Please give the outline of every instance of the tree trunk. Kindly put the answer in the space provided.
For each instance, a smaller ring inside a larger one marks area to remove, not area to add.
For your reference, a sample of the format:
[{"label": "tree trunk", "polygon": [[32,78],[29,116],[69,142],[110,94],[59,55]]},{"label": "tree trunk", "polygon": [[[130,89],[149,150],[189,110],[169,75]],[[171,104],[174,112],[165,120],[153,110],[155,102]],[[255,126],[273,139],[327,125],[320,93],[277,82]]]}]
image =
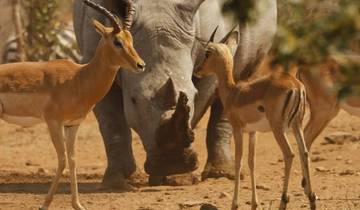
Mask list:
[{"label": "tree trunk", "polygon": [[17,43],[19,56],[19,61],[21,61],[22,62],[27,60],[26,51],[26,45],[24,39],[24,35],[23,26],[21,18],[21,7],[19,1],[20,0],[13,0],[13,16],[15,24],[15,30],[17,39]]}]

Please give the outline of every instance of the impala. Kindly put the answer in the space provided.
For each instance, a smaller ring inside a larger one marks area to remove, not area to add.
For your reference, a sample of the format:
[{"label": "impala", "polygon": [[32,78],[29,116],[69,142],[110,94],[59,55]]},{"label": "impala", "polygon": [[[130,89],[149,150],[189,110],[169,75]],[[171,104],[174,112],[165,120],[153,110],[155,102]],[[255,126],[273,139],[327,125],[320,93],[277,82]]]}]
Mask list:
[{"label": "impala", "polygon": [[[301,126],[304,113],[306,96],[304,87],[292,74],[284,72],[280,66],[276,66],[274,73],[244,82],[235,83],[233,76],[233,57],[231,51],[237,46],[238,32],[231,32],[219,43],[213,43],[214,33],[206,47],[206,52],[204,62],[196,69],[196,75],[202,77],[214,74],[217,76],[219,84],[218,91],[226,114],[233,128],[235,143],[235,171],[236,175],[235,186],[232,208],[234,210],[238,208],[238,199],[243,142],[243,136],[244,132],[249,132],[249,155],[248,162],[250,170],[252,189],[252,209],[256,209],[258,205],[258,201],[256,191],[255,168],[255,148],[257,136],[256,132],[263,132],[272,131],[276,140],[279,145],[284,157],[285,167],[285,177],[283,185],[283,191],[281,200],[280,209],[285,209],[289,199],[287,193],[291,168],[294,154],[286,135],[286,130],[291,127],[296,137],[298,145],[303,175],[306,180],[304,191],[309,198],[311,209],[316,209],[316,195],[312,191],[309,168],[309,155],[305,143]],[[269,59],[265,59],[259,68],[263,68],[268,66]],[[291,72],[297,72],[296,67],[293,67]]]},{"label": "impala", "polygon": [[323,64],[319,65],[315,74],[306,66],[302,68],[300,75],[300,79],[305,85],[311,115],[308,123],[305,128],[304,133],[308,150],[310,151],[312,145],[315,140],[328,124],[338,113],[341,108],[350,114],[360,117],[360,98],[354,94],[349,96],[343,100],[340,101],[335,90],[336,84],[344,79],[340,69],[340,66],[344,64],[344,62],[350,62],[359,64],[360,56],[356,55],[334,55]]},{"label": "impala", "polygon": [[49,208],[58,187],[59,180],[66,165],[67,158],[70,171],[72,203],[73,208],[83,210],[84,208],[79,201],[76,173],[75,153],[74,146],[79,126],[96,103],[104,97],[111,87],[118,70],[122,67],[135,72],[143,72],[145,65],[133,47],[132,38],[130,32],[122,28],[121,24],[115,16],[104,8],[88,0],[84,0],[85,4],[102,13],[109,19],[113,27],[106,27],[94,19],[93,24],[102,37],[95,54],[89,63],[82,65],[66,60],[57,60],[46,62],[26,62],[0,65],[0,117],[6,122],[27,126],[42,122],[47,124],[51,138],[57,153],[58,161],[57,171],[41,209],[44,210]]}]

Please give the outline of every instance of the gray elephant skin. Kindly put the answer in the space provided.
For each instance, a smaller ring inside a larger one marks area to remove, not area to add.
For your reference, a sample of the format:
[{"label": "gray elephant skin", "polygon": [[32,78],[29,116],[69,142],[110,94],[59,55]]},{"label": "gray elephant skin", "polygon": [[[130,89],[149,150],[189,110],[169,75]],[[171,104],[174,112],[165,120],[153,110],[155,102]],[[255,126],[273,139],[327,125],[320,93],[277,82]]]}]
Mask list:
[{"label": "gray elephant skin", "polygon": [[[211,108],[207,131],[206,143],[208,152],[208,158],[203,174],[203,178],[224,176],[233,177],[233,162],[230,150],[230,141],[232,134],[231,126],[223,115],[223,108],[216,94],[216,79],[212,77],[201,79],[193,78],[193,70],[196,65],[204,56],[203,47],[199,39],[208,40],[215,27],[220,26],[216,35],[216,40],[220,39],[236,24],[224,17],[221,11],[222,0],[134,0],[135,15],[131,29],[135,48],[146,63],[146,72],[141,74],[133,74],[123,71],[118,76],[111,90],[101,102],[96,105],[94,111],[98,121],[105,146],[108,163],[102,184],[107,187],[124,187],[127,178],[137,169],[131,146],[132,137],[130,128],[134,129],[140,137],[147,155],[144,169],[152,177],[162,177],[174,174],[185,173],[195,170],[198,166],[197,154],[191,147],[194,137],[193,129],[210,106]],[[253,23],[239,26],[240,38],[239,46],[235,53],[234,73],[237,79],[244,77],[255,68],[259,61],[270,49],[273,36],[276,30],[276,0],[259,0],[266,3],[259,7],[259,15]],[[82,1],[76,0],[74,4],[74,25],[78,43],[83,55],[83,62],[88,62],[93,55],[100,38],[89,23],[92,18],[105,22],[107,21],[102,15],[83,5]],[[103,5],[121,17],[125,8],[125,0],[94,0],[99,4]]]}]

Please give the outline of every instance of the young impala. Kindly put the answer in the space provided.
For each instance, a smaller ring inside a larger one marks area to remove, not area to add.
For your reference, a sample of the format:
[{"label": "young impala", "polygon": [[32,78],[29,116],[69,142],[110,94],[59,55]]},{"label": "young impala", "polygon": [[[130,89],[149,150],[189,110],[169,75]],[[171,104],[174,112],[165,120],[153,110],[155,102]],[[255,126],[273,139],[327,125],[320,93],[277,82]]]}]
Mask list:
[{"label": "young impala", "polygon": [[[217,76],[219,84],[218,91],[227,116],[233,128],[235,141],[236,175],[235,187],[232,208],[234,210],[238,208],[238,198],[243,142],[243,132],[249,132],[249,157],[248,162],[250,170],[252,189],[252,209],[257,209],[258,201],[256,192],[255,169],[255,156],[256,132],[261,132],[272,131],[276,140],[280,147],[284,157],[285,167],[285,177],[283,185],[283,191],[281,200],[280,209],[285,209],[289,199],[287,193],[291,168],[294,154],[286,135],[286,130],[291,127],[295,135],[299,149],[303,175],[306,179],[305,192],[310,201],[311,209],[316,209],[315,201],[316,197],[312,190],[311,185],[309,167],[309,156],[304,141],[302,127],[301,128],[305,105],[305,90],[303,86],[294,76],[289,73],[285,73],[280,67],[274,67],[274,73],[269,75],[254,79],[247,82],[242,82],[235,84],[232,71],[233,67],[233,59],[231,50],[237,46],[238,32],[230,32],[219,44],[212,43],[215,32],[206,47],[206,54],[203,63],[195,70],[195,74],[201,77],[213,74]],[[260,68],[266,67],[268,64],[262,64]],[[291,72],[297,71],[294,66]],[[268,62],[267,58],[264,62]]]},{"label": "young impala", "polygon": [[93,24],[95,28],[102,36],[94,56],[88,64],[80,65],[67,60],[58,60],[47,62],[28,62],[0,65],[0,117],[7,122],[27,126],[46,121],[58,158],[58,166],[57,171],[45,200],[41,208],[43,210],[48,209],[58,186],[59,180],[65,167],[67,158],[70,171],[72,202],[73,208],[83,210],[84,208],[79,202],[77,182],[74,144],[79,126],[93,107],[109,90],[120,67],[128,69],[134,72],[143,72],[145,65],[133,47],[132,36],[126,28],[122,28],[117,18],[104,8],[88,0],[84,0],[84,3],[104,14],[111,22],[113,27],[109,28],[94,20]]}]

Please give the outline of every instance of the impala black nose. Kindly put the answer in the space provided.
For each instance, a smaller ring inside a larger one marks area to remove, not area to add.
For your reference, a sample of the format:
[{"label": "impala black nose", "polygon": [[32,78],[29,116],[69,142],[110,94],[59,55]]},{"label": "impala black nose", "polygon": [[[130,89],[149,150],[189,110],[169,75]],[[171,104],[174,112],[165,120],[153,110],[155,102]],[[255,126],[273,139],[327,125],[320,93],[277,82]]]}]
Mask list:
[{"label": "impala black nose", "polygon": [[144,71],[145,69],[145,64],[139,63],[138,62],[137,66],[140,71]]}]

